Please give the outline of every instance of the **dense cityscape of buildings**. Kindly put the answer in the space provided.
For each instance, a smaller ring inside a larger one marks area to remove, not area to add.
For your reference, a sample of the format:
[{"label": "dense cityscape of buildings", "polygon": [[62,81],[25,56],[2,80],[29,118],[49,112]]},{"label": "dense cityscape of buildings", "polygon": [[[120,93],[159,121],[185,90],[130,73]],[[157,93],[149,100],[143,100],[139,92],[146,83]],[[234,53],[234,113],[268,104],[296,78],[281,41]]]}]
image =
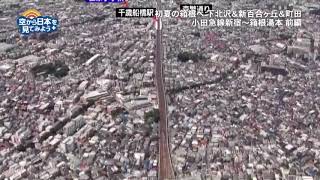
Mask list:
[{"label": "dense cityscape of buildings", "polygon": [[[1,62],[0,66],[1,76],[0,132],[1,136],[0,179],[120,179],[133,177],[140,179],[157,177],[158,154],[157,125],[151,121],[146,123],[144,114],[156,108],[156,94],[153,82],[153,56],[154,37],[150,19],[114,19],[113,5],[107,4],[96,4],[76,3],[69,6],[68,1],[57,2],[49,1],[45,3],[9,3],[1,5],[1,12],[5,17],[0,20],[6,22],[8,27],[1,26]],[[35,5],[41,13],[58,16],[61,26],[57,34],[37,36],[22,37],[15,31],[9,29],[15,29],[15,14]],[[64,66],[69,67],[64,69],[67,73],[59,73]],[[52,67],[56,70],[51,72]]]},{"label": "dense cityscape of buildings", "polygon": [[[158,107],[154,68],[155,52],[155,27],[151,18],[114,18],[114,9],[117,5],[62,1],[47,1],[21,2],[7,1],[0,6],[0,58],[0,179],[58,179],[98,180],[111,179],[157,179],[159,162]],[[177,179],[228,179],[299,180],[320,179],[320,142],[319,75],[320,45],[319,16],[309,12],[320,7],[319,1],[274,1],[258,2],[247,0],[245,1],[207,2],[218,8],[247,7],[267,7],[270,3],[274,9],[287,4],[303,11],[303,26],[290,28],[203,28],[191,27],[192,19],[163,18],[164,74],[168,104],[169,138],[172,162]],[[58,17],[61,25],[56,33],[21,36],[16,29],[16,16],[25,10],[36,7],[43,14]],[[130,1],[128,5],[139,7],[156,7],[155,1]],[[180,3],[201,3],[195,1],[170,1],[163,4],[163,9],[171,9]],[[180,52],[196,53],[198,58],[190,58],[185,62],[178,59]],[[210,34],[215,37],[208,40]]]},{"label": "dense cityscape of buildings", "polygon": [[[320,173],[319,104],[319,45],[319,16],[311,15],[302,1],[292,6],[303,11],[303,26],[299,28],[229,28],[213,28],[193,29],[180,25],[188,22],[179,19],[173,24],[168,23],[166,31],[167,60],[166,69],[166,84],[169,91],[169,98],[171,111],[170,118],[170,137],[173,162],[177,176],[183,179],[305,179],[320,179]],[[193,59],[187,62],[180,62],[176,57],[176,49],[203,54],[208,57],[205,61]],[[259,5],[251,4],[247,2],[244,6],[262,7],[264,2]],[[308,6],[314,6],[319,7],[319,3],[309,2]],[[207,42],[209,34],[216,36]],[[277,8],[279,4],[275,3],[271,8]],[[215,6],[219,7],[219,1]]]}]

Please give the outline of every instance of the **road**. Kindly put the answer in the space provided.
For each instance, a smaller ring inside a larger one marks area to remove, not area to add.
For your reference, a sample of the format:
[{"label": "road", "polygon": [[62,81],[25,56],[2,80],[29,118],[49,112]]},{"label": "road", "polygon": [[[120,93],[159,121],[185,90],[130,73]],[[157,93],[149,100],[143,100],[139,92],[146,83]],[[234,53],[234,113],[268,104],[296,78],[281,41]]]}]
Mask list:
[{"label": "road", "polygon": [[[155,72],[156,84],[158,96],[158,102],[160,115],[159,136],[160,136],[159,143],[159,169],[158,173],[159,180],[174,179],[174,173],[170,153],[168,138],[168,128],[167,109],[167,105],[165,91],[164,86],[163,67],[162,63],[163,59],[162,33],[162,30],[160,25],[161,17],[159,17],[157,22],[158,24],[158,28],[156,31],[156,53]],[[161,10],[161,0],[157,0],[157,10]]]}]

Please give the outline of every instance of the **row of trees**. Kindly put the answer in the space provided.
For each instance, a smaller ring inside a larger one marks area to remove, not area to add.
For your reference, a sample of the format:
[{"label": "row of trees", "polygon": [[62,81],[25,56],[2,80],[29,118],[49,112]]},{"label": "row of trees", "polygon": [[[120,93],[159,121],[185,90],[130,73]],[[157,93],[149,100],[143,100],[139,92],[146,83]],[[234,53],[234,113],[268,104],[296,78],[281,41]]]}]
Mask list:
[{"label": "row of trees", "polygon": [[46,76],[50,74],[55,76],[56,77],[63,77],[67,75],[69,71],[69,67],[63,62],[61,61],[57,61],[53,63],[49,63],[37,65],[31,68],[31,72],[34,76],[38,76],[40,74]]},{"label": "row of trees", "polygon": [[202,61],[206,59],[204,55],[202,53],[198,52],[194,52],[182,51],[184,52],[180,52],[177,57],[177,60],[182,62],[186,62],[190,60],[194,61],[192,62],[197,62]]}]

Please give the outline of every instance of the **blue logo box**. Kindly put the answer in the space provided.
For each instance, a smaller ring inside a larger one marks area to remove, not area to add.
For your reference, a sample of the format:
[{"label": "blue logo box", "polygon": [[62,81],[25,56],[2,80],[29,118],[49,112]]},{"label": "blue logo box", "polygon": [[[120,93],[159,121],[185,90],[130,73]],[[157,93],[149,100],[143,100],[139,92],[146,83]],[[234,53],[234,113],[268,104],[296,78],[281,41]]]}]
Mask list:
[{"label": "blue logo box", "polygon": [[43,32],[48,33],[53,32],[57,30],[59,25],[59,21],[55,18],[48,16],[40,16],[32,19],[22,16],[21,16],[17,19],[17,23],[20,34],[27,35],[31,33],[36,33]]}]

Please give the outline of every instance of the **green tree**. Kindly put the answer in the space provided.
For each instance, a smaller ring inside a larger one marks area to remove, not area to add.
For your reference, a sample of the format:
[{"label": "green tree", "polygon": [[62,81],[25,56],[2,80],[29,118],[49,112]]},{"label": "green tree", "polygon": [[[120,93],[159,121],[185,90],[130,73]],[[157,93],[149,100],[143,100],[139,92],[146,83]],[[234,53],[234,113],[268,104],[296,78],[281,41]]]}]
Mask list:
[{"label": "green tree", "polygon": [[150,125],[153,123],[155,123],[159,122],[160,116],[159,109],[153,109],[149,111],[144,114],[144,118],[147,124]]}]

